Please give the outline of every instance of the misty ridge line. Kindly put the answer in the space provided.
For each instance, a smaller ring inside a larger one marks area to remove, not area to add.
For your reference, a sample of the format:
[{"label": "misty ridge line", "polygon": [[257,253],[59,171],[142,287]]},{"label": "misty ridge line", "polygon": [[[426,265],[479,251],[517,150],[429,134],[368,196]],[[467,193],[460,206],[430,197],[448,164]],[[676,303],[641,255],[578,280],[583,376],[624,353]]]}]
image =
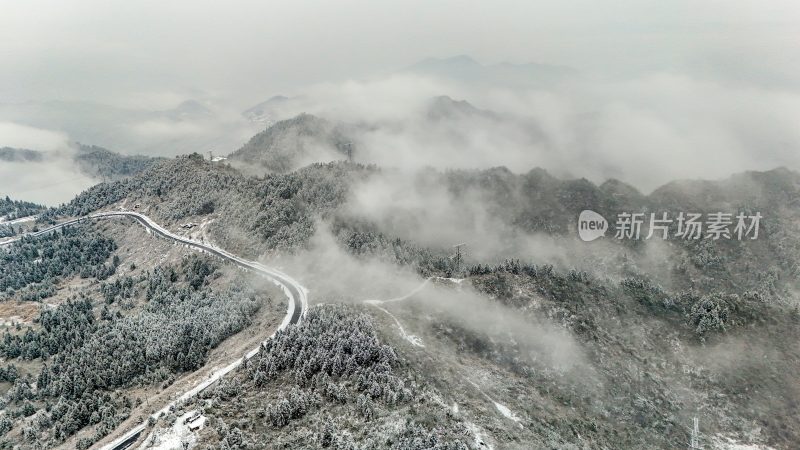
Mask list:
[{"label": "misty ridge line", "polygon": [[[736,123],[760,122],[760,115],[745,119],[733,100],[798,106],[796,94],[781,95],[756,88],[737,90],[735,86],[714,84],[685,75],[655,73],[632,81],[602,82],[594,80],[564,80],[565,88],[557,83],[540,87],[514,88],[502,83],[494,84],[490,96],[457,77],[457,69],[448,75],[450,60],[439,60],[445,74],[412,71],[377,80],[311,87],[300,97],[282,97],[271,106],[275,119],[309,113],[333,120],[332,126],[354,133],[346,138],[355,142],[357,161],[392,167],[482,168],[503,165],[518,173],[541,166],[567,178],[585,177],[598,182],[611,178],[621,178],[648,192],[674,179],[701,178],[722,178],[748,170],[766,170],[781,166],[799,168],[797,156],[773,139],[777,133],[796,143],[797,135],[778,122],[770,132],[750,127],[746,133]],[[695,120],[681,108],[693,108],[708,113]],[[570,87],[581,92],[599,91],[589,95],[569,94]],[[262,105],[262,114],[269,115],[270,107]],[[699,106],[698,99],[708,100]]]},{"label": "misty ridge line", "polygon": [[[800,137],[782,121],[764,124],[759,111],[768,111],[777,117],[798,109],[798,96],[751,87],[743,89],[726,83],[716,84],[685,74],[652,73],[632,80],[599,81],[591,77],[560,76],[540,81],[523,67],[505,66],[496,79],[484,74],[488,67],[462,57],[429,60],[383,77],[366,80],[314,84],[299,88],[296,95],[275,97],[241,112],[225,112],[223,122],[240,124],[211,126],[201,124],[215,121],[214,106],[205,101],[185,100],[172,112],[159,112],[163,126],[188,129],[185,137],[154,134],[151,140],[131,135],[118,142],[81,132],[81,118],[67,127],[67,135],[59,139],[93,143],[127,151],[139,149],[144,141],[149,151],[166,156],[182,153],[177,148],[226,155],[251,136],[264,126],[275,139],[260,151],[274,152],[275,164],[252,170],[247,159],[241,170],[257,173],[294,170],[312,163],[343,159],[350,150],[355,161],[414,172],[426,167],[472,169],[503,166],[518,174],[539,166],[562,178],[587,178],[599,184],[608,179],[622,179],[647,193],[673,180],[703,178],[719,179],[748,170],[766,170],[781,166],[799,168],[798,154],[789,150],[800,141]],[[59,138],[48,131],[47,107],[71,108],[68,102],[44,107],[15,118],[9,108],[8,126],[0,129],[0,141],[28,148],[54,147]],[[108,126],[85,122],[93,129],[105,130]],[[191,127],[208,134],[192,136]],[[138,118],[120,121],[124,124],[137,123]],[[760,125],[742,129],[742,122]],[[221,140],[210,135],[227,136]]]},{"label": "misty ridge line", "polygon": [[[577,267],[591,271],[597,260],[599,249],[576,245],[577,240],[570,228],[578,211],[585,206],[596,207],[594,196],[632,202],[633,209],[643,209],[675,196],[686,199],[709,188],[721,198],[755,201],[773,194],[765,192],[760,180],[774,175],[778,179],[791,179],[794,173],[785,169],[764,173],[745,173],[717,183],[708,182],[670,183],[647,197],[640,195],[635,188],[616,181],[610,181],[598,186],[586,180],[560,180],[541,170],[534,170],[524,175],[515,175],[506,169],[440,171],[431,169],[422,170],[411,176],[398,169],[364,169],[364,171],[347,190],[339,212],[344,218],[367,221],[389,235],[439,249],[449,247],[446,243],[468,242],[468,253],[473,260],[484,262],[518,258],[524,261],[554,264],[565,269]],[[584,198],[576,197],[577,205],[529,204],[529,196],[557,197],[567,195],[572,196],[583,191],[588,195]],[[557,210],[562,220],[546,224],[529,223],[540,215],[550,215]],[[243,180],[279,180],[283,175],[269,175],[265,177],[243,177]],[[622,247],[601,247],[611,255],[626,251]],[[521,227],[516,222],[520,221],[518,207],[526,214],[523,222],[532,224]],[[168,171],[173,159],[155,163]],[[485,190],[484,186],[499,186],[499,191]],[[207,165],[212,172],[225,166]]]}]

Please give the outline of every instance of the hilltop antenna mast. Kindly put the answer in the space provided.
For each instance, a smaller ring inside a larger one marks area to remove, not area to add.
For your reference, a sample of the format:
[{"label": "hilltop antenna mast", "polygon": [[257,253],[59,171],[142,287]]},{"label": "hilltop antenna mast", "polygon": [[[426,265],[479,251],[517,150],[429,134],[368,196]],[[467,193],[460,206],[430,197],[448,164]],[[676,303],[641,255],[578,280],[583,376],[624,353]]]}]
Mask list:
[{"label": "hilltop antenna mast", "polygon": [[466,243],[460,243],[453,246],[456,250],[456,253],[454,257],[456,268],[455,272],[458,273],[460,272],[460,267],[462,260],[462,258],[461,247],[466,245]]},{"label": "hilltop antenna mast", "polygon": [[348,160],[351,164],[353,162],[352,153],[352,146],[353,146],[352,142],[348,142],[343,144],[346,148],[347,158],[348,156]]}]

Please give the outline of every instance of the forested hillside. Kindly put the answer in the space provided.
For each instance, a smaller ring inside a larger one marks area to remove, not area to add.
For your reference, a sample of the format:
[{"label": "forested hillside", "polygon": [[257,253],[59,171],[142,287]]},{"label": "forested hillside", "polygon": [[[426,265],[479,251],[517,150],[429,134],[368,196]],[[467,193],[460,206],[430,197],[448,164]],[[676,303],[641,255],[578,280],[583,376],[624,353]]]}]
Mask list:
[{"label": "forested hillside", "polygon": [[98,146],[75,143],[53,151],[44,151],[4,147],[0,148],[0,162],[8,163],[13,168],[15,163],[20,163],[19,168],[23,170],[36,170],[38,164],[56,165],[60,167],[65,167],[74,178],[75,173],[80,173],[98,181],[110,181],[125,178],[145,170],[163,158],[138,155],[127,155],[115,152]]},{"label": "forested hillside", "polygon": [[35,238],[23,237],[21,241],[11,245],[7,251],[0,251],[0,299],[5,300],[18,295],[22,300],[39,301],[55,294],[56,286],[63,278],[78,275],[83,278],[92,277],[102,281],[114,273],[119,263],[118,259],[106,262],[116,247],[114,242],[86,226],[66,227]]},{"label": "forested hillside", "polygon": [[[346,159],[353,144],[342,126],[333,124],[326,120],[309,114],[302,114],[294,118],[280,121],[254,136],[243,146],[228,157],[231,162],[241,166],[244,171],[251,172],[265,171],[280,173],[292,171],[314,162]],[[248,170],[247,166],[254,166],[252,170]]]},{"label": "forested hillside", "polygon": [[[0,424],[0,433],[6,436],[2,445],[15,443],[23,448],[51,448],[81,430],[77,448],[85,448],[111,431],[145,400],[141,394],[131,395],[132,389],[138,392],[169,386],[182,374],[194,371],[204,365],[210,351],[227,338],[246,328],[266,301],[262,292],[240,277],[224,277],[218,264],[207,258],[191,255],[178,264],[161,264],[133,275],[116,275],[110,280],[92,283],[75,294],[59,294],[58,304],[41,308],[39,314],[27,325],[5,326],[0,344],[3,362],[0,374],[10,386],[0,402],[5,413]],[[39,301],[55,294],[56,288],[76,277],[91,277],[107,280],[121,263],[117,255],[110,256],[118,246],[90,225],[71,226],[36,238],[26,238],[1,252],[0,272],[6,301]],[[137,269],[132,263],[124,272],[131,272]]]},{"label": "forested hillside", "polygon": [[[530,359],[530,344],[510,337],[499,328],[491,331],[459,322],[460,315],[433,306],[432,313],[446,319],[427,325],[429,334],[484,363],[495,364],[539,391],[543,404],[568,405],[577,415],[554,413],[546,407],[531,408],[523,403],[516,405],[539,424],[571,417],[582,439],[565,438],[571,442],[590,442],[590,447],[618,445],[627,448],[677,448],[685,441],[692,416],[701,416],[706,444],[724,434],[738,441],[755,441],[789,449],[799,437],[782,423],[797,420],[792,374],[800,368],[800,356],[796,344],[800,311],[790,292],[771,283],[750,291],[738,286],[726,291],[702,286],[674,291],[653,282],[648,273],[634,272],[617,283],[581,272],[560,273],[551,267],[533,266],[512,262],[492,267],[471,267],[468,286],[537,324],[545,317],[565,328],[578,343],[592,371],[583,368],[566,371],[580,373],[584,381],[574,384],[549,372],[540,358]],[[559,425],[558,432],[567,437],[571,430]]]},{"label": "forested hillside", "polygon": [[44,155],[40,152],[32,150],[8,147],[2,147],[0,150],[0,161],[11,162],[39,162],[44,159]]},{"label": "forested hillside", "polygon": [[145,170],[163,158],[135,155],[123,155],[98,146],[78,144],[76,154],[74,160],[81,171],[89,176],[103,181],[120,179],[126,177],[134,175]]},{"label": "forested hillside", "polygon": [[0,198],[0,219],[7,221],[30,216],[37,214],[45,209],[44,206],[29,202],[18,200],[13,200],[7,196],[4,198]]},{"label": "forested hillside", "polygon": [[468,449],[474,439],[466,425],[454,417],[429,386],[419,384],[412,369],[397,356],[393,348],[381,342],[370,318],[356,309],[333,304],[313,308],[303,323],[278,334],[235,376],[221,383],[188,408],[199,404],[212,423],[203,433],[203,449],[268,448],[302,446],[319,448],[408,449]]},{"label": "forested hillside", "polygon": [[241,250],[250,249],[243,254],[252,256],[254,251],[277,248],[292,249],[303,246],[313,233],[315,216],[328,216],[345,202],[350,184],[377,169],[369,167],[339,163],[308,166],[297,172],[269,175],[262,178],[244,176],[229,166],[209,163],[196,154],[158,163],[152,168],[130,179],[94,186],[67,204],[48,211],[41,220],[48,221],[58,217],[83,215],[127,199],[129,207],[138,202],[150,214],[169,223],[204,216],[224,217],[224,221],[211,231],[222,243],[233,244],[237,250],[244,242],[235,240],[242,232],[257,239],[254,247],[251,242]]},{"label": "forested hillside", "polygon": [[[343,162],[311,165],[290,173],[249,177],[226,165],[207,163],[198,154],[162,162],[130,179],[95,186],[61,207],[48,211],[41,220],[83,215],[120,202],[130,208],[139,203],[148,214],[168,224],[191,220],[211,220],[208,232],[217,243],[249,257],[276,250],[292,252],[306,247],[320,220],[329,227],[342,247],[360,256],[373,256],[413,266],[423,275],[445,275],[453,269],[450,246],[477,233],[483,233],[483,239],[471,242],[474,263],[497,263],[508,258],[524,258],[529,252],[518,243],[545,235],[555,240],[559,259],[551,262],[565,269],[582,264],[585,271],[608,263],[585,252],[596,247],[576,247],[575,220],[581,210],[590,209],[610,218],[609,245],[597,254],[627,254],[635,264],[657,243],[628,239],[614,239],[614,217],[621,212],[659,212],[675,217],[681,210],[708,214],[717,210],[734,215],[742,211],[765,211],[760,239],[749,242],[673,239],[669,257],[678,260],[691,253],[694,263],[672,280],[685,287],[702,275],[690,268],[713,268],[715,260],[724,262],[723,277],[704,278],[711,284],[721,284],[748,272],[750,265],[772,261],[775,254],[784,279],[800,272],[800,224],[800,174],[783,169],[742,174],[728,180],[701,183],[675,182],[647,195],[614,179],[598,186],[584,179],[561,180],[540,169],[517,175],[503,168],[465,171],[422,171],[394,187],[400,175],[390,170]],[[368,211],[373,205],[364,203],[371,190],[403,200],[384,204],[378,214]],[[451,243],[442,242],[440,228],[450,228]],[[669,233],[677,233],[677,222],[670,223]]]}]

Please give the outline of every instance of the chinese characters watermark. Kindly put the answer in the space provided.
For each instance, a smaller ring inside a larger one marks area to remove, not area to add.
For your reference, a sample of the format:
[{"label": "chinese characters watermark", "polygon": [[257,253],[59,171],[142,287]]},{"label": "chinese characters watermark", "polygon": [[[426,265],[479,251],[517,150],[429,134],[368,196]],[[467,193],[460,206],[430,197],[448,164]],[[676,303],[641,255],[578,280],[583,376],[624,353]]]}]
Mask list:
[{"label": "chinese characters watermark", "polygon": [[[716,212],[707,214],[688,212],[679,212],[676,217],[667,212],[658,213],[636,213],[622,212],[617,215],[614,225],[616,239],[631,239],[640,240],[643,236],[645,240],[656,239],[666,240],[671,238],[688,240],[705,239],[718,240],[722,239],[753,240],[758,238],[762,216],[760,212],[749,214],[741,212],[734,216],[732,213]],[[605,235],[608,228],[608,222],[602,215],[590,210],[583,210],[578,219],[578,236],[585,241],[591,241]],[[646,233],[642,232],[645,227]]]}]

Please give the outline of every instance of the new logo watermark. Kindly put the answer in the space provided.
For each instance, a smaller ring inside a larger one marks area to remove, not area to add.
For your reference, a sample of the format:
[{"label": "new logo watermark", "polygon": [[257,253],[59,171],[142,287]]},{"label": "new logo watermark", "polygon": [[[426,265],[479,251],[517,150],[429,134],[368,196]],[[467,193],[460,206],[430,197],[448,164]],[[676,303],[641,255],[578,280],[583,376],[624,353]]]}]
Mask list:
[{"label": "new logo watermark", "polygon": [[[707,214],[679,212],[673,219],[668,212],[659,213],[635,213],[624,212],[617,214],[614,226],[616,239],[642,239],[642,231],[645,226],[647,232],[644,239],[706,239],[717,240],[722,239],[751,240],[758,239],[760,222],[763,217],[759,211],[754,214],[739,213],[735,216],[731,213],[716,212]],[[583,210],[578,217],[578,233],[581,240],[588,242],[604,236],[609,227],[608,222],[602,215],[591,210]]]},{"label": "new logo watermark", "polygon": [[585,210],[580,213],[578,221],[578,230],[579,236],[582,240],[587,242],[592,241],[600,237],[604,236],[608,228],[608,221],[600,214],[590,210]]}]

